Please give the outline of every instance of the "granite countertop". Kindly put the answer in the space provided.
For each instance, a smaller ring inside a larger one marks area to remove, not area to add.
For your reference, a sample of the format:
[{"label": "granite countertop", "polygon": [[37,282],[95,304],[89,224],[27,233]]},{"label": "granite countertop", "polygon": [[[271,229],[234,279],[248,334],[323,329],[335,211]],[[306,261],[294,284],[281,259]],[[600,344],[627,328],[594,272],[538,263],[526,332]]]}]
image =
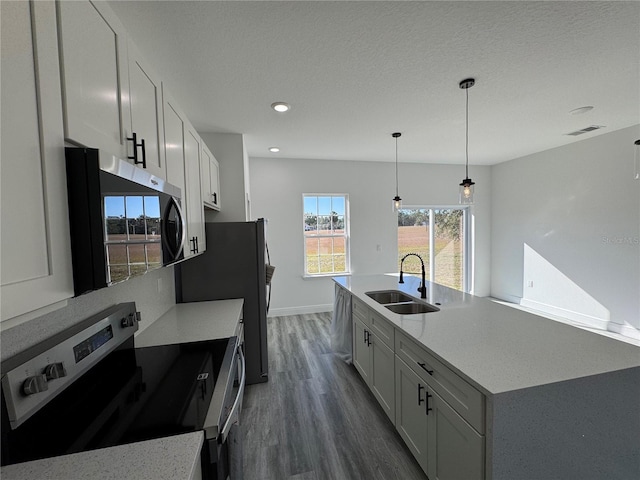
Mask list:
[{"label": "granite countertop", "polygon": [[244,302],[243,299],[222,300],[186,303],[177,304],[145,329],[138,333],[135,338],[135,347],[143,347],[228,338],[237,335]]},{"label": "granite countertop", "polygon": [[3,480],[23,480],[28,479],[51,480],[84,480],[88,479],[113,480],[192,480],[200,467],[200,452],[204,438],[203,431],[195,432],[141,442],[55,457],[2,467],[1,474]]},{"label": "granite countertop", "polygon": [[496,394],[630,368],[640,367],[640,347],[636,346],[500,304],[492,301],[428,282],[426,303],[439,304],[440,311],[425,314],[401,315],[392,312],[367,296],[366,292],[378,290],[399,290],[420,299],[417,290],[420,278],[404,275],[405,284],[399,284],[397,275],[334,276],[334,282],[346,289],[421,344],[444,363],[487,395]]}]

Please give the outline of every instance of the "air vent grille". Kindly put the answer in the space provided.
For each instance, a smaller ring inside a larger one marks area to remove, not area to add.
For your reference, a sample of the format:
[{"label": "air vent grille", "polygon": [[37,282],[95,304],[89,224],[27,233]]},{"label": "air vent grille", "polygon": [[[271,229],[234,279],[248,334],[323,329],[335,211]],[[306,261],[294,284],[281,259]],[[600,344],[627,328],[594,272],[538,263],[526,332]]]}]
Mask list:
[{"label": "air vent grille", "polygon": [[577,136],[605,127],[601,125],[593,125],[567,134],[565,135],[573,136]]}]

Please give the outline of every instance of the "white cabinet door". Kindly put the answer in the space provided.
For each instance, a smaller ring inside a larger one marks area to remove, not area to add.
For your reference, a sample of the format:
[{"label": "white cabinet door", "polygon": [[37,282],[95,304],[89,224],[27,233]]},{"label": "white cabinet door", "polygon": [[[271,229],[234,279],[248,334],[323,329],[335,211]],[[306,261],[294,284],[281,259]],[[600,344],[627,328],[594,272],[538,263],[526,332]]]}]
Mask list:
[{"label": "white cabinet door", "polygon": [[203,142],[202,141],[201,164],[202,196],[203,202],[205,206],[216,210],[220,210],[219,179],[219,165],[216,159]]},{"label": "white cabinet door", "polygon": [[484,476],[484,437],[477,432],[435,391],[429,388],[431,396],[428,400],[430,408],[428,426],[428,467],[426,471],[430,480],[482,480]]},{"label": "white cabinet door", "polygon": [[124,29],[110,9],[103,4],[96,5],[86,0],[81,1],[64,1],[56,2],[58,12],[60,60],[61,58],[64,125],[64,134],[66,139],[74,143],[89,147],[103,149],[119,156],[125,156],[126,151],[124,135],[125,123],[130,119],[127,102],[122,102],[122,98],[128,96],[126,38]]},{"label": "white cabinet door", "polygon": [[185,257],[202,253],[206,250],[206,241],[204,233],[204,210],[202,201],[200,171],[200,160],[201,140],[199,136],[191,125],[187,123],[185,130],[185,159],[186,201],[187,231],[187,243],[185,247]]},{"label": "white cabinet door", "polygon": [[2,222],[1,235],[1,316],[3,320],[73,297],[73,286],[70,249],[62,118],[61,114],[60,77],[56,36],[56,16],[53,2],[0,2],[1,34],[1,155],[1,187],[0,214]]},{"label": "white cabinet door", "polygon": [[426,393],[425,382],[409,367],[401,359],[396,358],[396,427],[399,433],[424,471],[427,472],[428,462],[428,437],[426,407]]},{"label": "white cabinet door", "polygon": [[[166,174],[164,155],[164,149],[161,142],[162,122],[161,83],[158,77],[149,66],[145,64],[137,48],[133,43],[129,42],[128,54],[129,64],[129,99],[131,118],[131,128],[125,127],[125,137],[130,138],[136,138],[137,145],[134,151],[134,144],[132,140],[127,141],[127,156],[132,163],[136,163],[139,167],[144,168],[150,173],[165,180]],[[138,157],[136,161],[131,157]]]}]

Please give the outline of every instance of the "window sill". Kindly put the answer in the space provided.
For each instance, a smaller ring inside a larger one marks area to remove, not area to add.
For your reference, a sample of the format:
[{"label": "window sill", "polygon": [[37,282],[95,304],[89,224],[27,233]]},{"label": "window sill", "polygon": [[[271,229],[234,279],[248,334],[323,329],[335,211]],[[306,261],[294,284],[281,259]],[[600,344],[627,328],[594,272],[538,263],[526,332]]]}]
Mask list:
[{"label": "window sill", "polygon": [[302,278],[305,280],[319,278],[329,278],[341,276],[350,276],[353,274],[350,272],[343,272],[341,273],[332,273],[324,274],[306,275],[302,275]]}]

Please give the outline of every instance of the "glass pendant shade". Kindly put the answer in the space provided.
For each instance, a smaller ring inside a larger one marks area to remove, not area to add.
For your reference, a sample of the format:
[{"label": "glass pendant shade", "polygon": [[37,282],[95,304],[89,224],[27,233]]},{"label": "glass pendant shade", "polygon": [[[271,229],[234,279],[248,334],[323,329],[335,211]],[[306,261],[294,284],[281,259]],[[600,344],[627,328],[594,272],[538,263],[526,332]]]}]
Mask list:
[{"label": "glass pendant shade", "polygon": [[400,197],[396,195],[397,196],[393,198],[393,209],[395,212],[399,211],[402,207],[402,200]]},{"label": "glass pendant shade", "polygon": [[471,179],[466,178],[460,183],[459,194],[459,204],[473,204],[474,200],[474,187],[475,183]]}]

